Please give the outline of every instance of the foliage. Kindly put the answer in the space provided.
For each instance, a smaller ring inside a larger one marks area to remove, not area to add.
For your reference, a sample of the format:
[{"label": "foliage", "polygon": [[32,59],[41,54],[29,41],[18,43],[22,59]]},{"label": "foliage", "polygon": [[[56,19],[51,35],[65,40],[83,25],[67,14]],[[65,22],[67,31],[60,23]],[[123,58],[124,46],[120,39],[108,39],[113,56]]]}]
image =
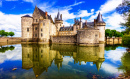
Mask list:
[{"label": "foliage", "polygon": [[8,36],[10,34],[8,32],[4,32],[4,36]]},{"label": "foliage", "polygon": [[109,36],[110,37],[114,36],[117,37],[121,37],[125,34],[124,33],[123,31],[122,33],[115,30],[106,29],[105,32],[105,37]]},{"label": "foliage", "polygon": [[5,47],[2,47],[1,45],[0,52],[4,53],[9,50],[12,50],[10,51],[14,50],[15,47],[13,46],[7,47],[9,46]]},{"label": "foliage", "polygon": [[121,45],[116,44],[118,45],[106,45],[105,48],[106,51],[113,50],[117,50],[115,49]]},{"label": "foliage", "polygon": [[126,76],[130,76],[130,62],[129,64],[130,58],[130,53],[126,52],[125,52],[121,58],[122,65],[117,69],[122,70],[123,70],[125,75]]},{"label": "foliage", "polygon": [[0,35],[3,36],[5,35],[5,31],[4,30],[0,30]]},{"label": "foliage", "polygon": [[9,34],[11,37],[14,36],[14,32],[9,32]]},{"label": "foliage", "polygon": [[6,36],[12,36],[10,37],[14,36],[14,32],[5,32],[4,30],[0,30],[0,35],[1,37]]},{"label": "foliage", "polygon": [[128,13],[129,11],[130,13],[130,1],[128,0],[123,0],[121,4],[116,8],[116,11],[121,14],[127,15]]},{"label": "foliage", "polygon": [[117,12],[124,16],[124,19],[127,21],[125,23],[121,23],[122,26],[126,29],[126,33],[129,34],[130,30],[130,1],[128,0],[123,0],[123,1],[116,9]]},{"label": "foliage", "polygon": [[124,45],[125,45],[129,47],[130,47],[130,35],[124,35],[122,39],[123,46]]}]

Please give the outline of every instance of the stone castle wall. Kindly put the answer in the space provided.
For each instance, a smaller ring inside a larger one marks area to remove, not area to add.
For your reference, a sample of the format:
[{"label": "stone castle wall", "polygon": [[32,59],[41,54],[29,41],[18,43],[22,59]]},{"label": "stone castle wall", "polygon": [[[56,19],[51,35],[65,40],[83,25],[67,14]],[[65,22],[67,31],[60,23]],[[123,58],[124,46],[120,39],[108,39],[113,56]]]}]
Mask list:
[{"label": "stone castle wall", "polygon": [[22,17],[21,23],[22,22],[21,24],[22,28],[21,26],[22,32],[22,38],[32,38],[32,34],[33,36],[32,31],[32,25],[33,19],[30,17]]},{"label": "stone castle wall", "polygon": [[77,35],[73,35],[71,36],[53,36],[52,39],[52,43],[76,43],[77,41]]},{"label": "stone castle wall", "polygon": [[81,29],[83,30],[78,30],[77,33],[77,44],[98,44],[99,42],[99,30],[97,29]]},{"label": "stone castle wall", "polygon": [[21,37],[0,37],[0,43],[5,42],[21,42]]}]

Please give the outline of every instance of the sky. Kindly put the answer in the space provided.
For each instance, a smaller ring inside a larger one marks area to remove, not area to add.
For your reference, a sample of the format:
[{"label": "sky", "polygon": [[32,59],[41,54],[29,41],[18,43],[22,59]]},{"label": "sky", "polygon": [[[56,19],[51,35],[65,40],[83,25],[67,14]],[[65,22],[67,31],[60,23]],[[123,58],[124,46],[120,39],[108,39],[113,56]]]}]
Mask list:
[{"label": "sky", "polygon": [[118,31],[120,31],[125,30],[121,28],[120,23],[126,22],[125,21],[121,15],[116,12],[116,10],[115,10],[118,5],[122,3],[122,0],[0,0],[0,30],[4,30],[8,32],[11,31],[15,32],[15,37],[21,37],[21,18],[22,16],[27,14],[31,16],[32,16],[35,6],[39,7],[41,10],[49,12],[48,13],[48,15],[51,15],[53,19],[57,14],[59,8],[59,12],[62,14],[63,18],[64,25],[67,26],[73,25],[74,21],[74,17],[75,18],[79,19],[81,17],[83,22],[85,22],[86,19],[88,23],[89,22],[94,21],[94,19],[96,19],[99,12],[102,14],[103,18],[103,19],[106,23],[106,29],[114,29]]}]

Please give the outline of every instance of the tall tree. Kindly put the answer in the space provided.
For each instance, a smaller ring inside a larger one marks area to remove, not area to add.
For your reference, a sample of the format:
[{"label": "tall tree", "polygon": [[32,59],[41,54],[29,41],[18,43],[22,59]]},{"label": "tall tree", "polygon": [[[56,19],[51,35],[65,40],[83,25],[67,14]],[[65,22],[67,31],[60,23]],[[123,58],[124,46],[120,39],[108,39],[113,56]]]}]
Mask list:
[{"label": "tall tree", "polygon": [[123,15],[126,22],[125,23],[121,23],[121,25],[125,27],[126,31],[126,33],[129,33],[130,31],[130,0],[123,0],[121,4],[116,8],[116,10],[119,14]]}]

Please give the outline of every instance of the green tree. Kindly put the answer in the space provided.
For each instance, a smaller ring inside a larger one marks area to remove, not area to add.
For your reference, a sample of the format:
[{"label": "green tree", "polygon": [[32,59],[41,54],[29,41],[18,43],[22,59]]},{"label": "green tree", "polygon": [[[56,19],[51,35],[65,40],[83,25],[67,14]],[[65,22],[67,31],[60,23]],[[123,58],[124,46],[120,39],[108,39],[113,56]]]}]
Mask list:
[{"label": "green tree", "polygon": [[122,37],[124,35],[122,33],[117,31],[116,33],[116,37]]},{"label": "green tree", "polygon": [[115,36],[116,38],[116,30],[111,30],[112,36]]},{"label": "green tree", "polygon": [[110,36],[108,37],[112,37],[112,33],[110,29],[106,29],[105,32],[105,37]]},{"label": "green tree", "polygon": [[125,75],[126,76],[130,76],[130,62],[129,64],[130,58],[130,53],[126,52],[125,52],[121,58],[122,66],[121,64],[119,68],[117,69],[122,70],[123,70],[123,71]]},{"label": "green tree", "polygon": [[122,2],[116,9],[117,12],[124,16],[124,20],[126,20],[126,22],[125,23],[121,23],[122,26],[126,29],[126,33],[129,34],[130,30],[130,1],[128,0],[123,0]]},{"label": "green tree", "polygon": [[5,36],[5,31],[4,30],[0,30],[0,34],[1,36]]},{"label": "green tree", "polygon": [[11,37],[15,35],[14,32],[9,32],[9,34]]},{"label": "green tree", "polygon": [[4,36],[8,36],[10,34],[8,32],[4,32]]}]

